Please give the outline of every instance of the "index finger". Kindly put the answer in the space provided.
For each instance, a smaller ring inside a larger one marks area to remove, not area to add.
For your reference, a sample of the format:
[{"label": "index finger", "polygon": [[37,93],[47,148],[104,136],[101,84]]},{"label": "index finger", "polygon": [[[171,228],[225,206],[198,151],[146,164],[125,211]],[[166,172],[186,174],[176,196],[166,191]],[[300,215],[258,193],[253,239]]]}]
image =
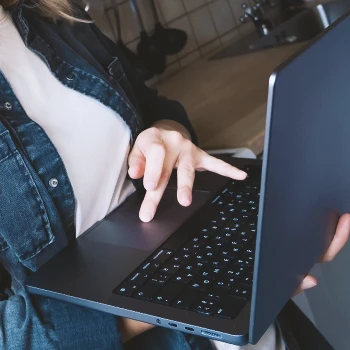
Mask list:
[{"label": "index finger", "polygon": [[204,152],[202,158],[199,163],[199,166],[204,169],[223,176],[231,178],[237,180],[243,180],[247,177],[247,173],[221,160],[209,155]]},{"label": "index finger", "polygon": [[329,247],[326,252],[321,259],[321,262],[328,262],[332,261],[345,245],[347,242],[349,238],[350,232],[350,214],[345,214],[343,215],[342,215],[337,226],[337,228],[333,239],[330,246]]}]

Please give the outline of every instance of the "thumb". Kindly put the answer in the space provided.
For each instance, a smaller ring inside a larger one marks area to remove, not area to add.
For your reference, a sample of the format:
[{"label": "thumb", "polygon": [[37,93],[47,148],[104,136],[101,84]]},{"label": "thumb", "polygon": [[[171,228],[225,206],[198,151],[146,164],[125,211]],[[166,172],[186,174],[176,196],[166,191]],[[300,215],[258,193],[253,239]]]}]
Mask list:
[{"label": "thumb", "polygon": [[312,276],[309,275],[305,277],[301,284],[298,288],[296,292],[295,292],[293,296],[294,296],[305,290],[315,287],[317,284],[317,280]]},{"label": "thumb", "polygon": [[130,153],[128,159],[128,163],[129,167],[128,172],[129,176],[133,179],[139,179],[143,177],[144,176],[146,161],[145,157],[143,154],[136,145],[135,145],[131,152]]}]

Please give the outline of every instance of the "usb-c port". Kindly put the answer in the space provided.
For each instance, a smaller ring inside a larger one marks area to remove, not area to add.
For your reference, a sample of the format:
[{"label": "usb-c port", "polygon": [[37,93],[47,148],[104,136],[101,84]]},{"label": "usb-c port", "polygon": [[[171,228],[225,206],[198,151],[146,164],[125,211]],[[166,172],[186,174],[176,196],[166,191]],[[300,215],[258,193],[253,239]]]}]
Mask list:
[{"label": "usb-c port", "polygon": [[169,326],[173,327],[177,327],[177,324],[173,323],[169,323],[168,322]]},{"label": "usb-c port", "polygon": [[193,332],[195,330],[193,328],[189,327],[185,327],[185,330]]}]

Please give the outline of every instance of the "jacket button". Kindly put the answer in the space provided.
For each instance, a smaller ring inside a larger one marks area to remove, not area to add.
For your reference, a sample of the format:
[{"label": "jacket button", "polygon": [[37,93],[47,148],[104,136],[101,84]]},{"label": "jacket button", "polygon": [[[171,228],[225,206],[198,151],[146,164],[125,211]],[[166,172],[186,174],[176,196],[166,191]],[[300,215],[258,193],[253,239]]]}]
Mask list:
[{"label": "jacket button", "polygon": [[75,75],[74,74],[70,74],[65,78],[69,81],[73,81],[75,79]]},{"label": "jacket button", "polygon": [[49,186],[53,188],[56,188],[58,185],[58,180],[55,178],[53,178],[49,180]]},{"label": "jacket button", "polygon": [[12,108],[12,104],[10,102],[6,102],[5,104],[5,108],[8,110],[11,110]]}]

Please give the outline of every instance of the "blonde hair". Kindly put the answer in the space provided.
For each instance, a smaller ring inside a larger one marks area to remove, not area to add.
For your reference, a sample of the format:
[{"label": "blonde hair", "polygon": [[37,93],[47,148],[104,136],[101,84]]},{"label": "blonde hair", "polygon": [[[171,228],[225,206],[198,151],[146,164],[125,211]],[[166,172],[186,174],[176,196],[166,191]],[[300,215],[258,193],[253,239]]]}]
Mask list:
[{"label": "blonde hair", "polygon": [[[73,21],[88,22],[88,21],[81,19],[77,18],[73,15],[72,4],[71,0],[30,0],[26,2],[35,6],[39,10],[40,14],[55,21],[61,19],[65,19],[69,21]],[[6,9],[19,4],[21,0],[0,0],[0,5]]]}]

